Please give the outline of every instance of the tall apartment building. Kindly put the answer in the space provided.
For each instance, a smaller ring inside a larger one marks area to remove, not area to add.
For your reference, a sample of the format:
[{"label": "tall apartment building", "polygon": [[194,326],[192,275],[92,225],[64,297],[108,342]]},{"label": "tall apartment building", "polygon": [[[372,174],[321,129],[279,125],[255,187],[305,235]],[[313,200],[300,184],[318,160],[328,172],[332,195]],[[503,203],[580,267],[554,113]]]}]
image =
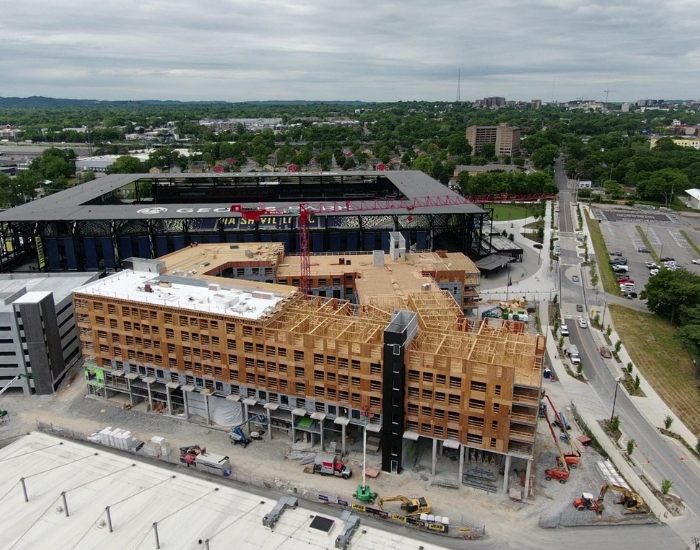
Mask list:
[{"label": "tall apartment building", "polygon": [[[29,273],[0,275],[0,387],[4,387],[13,380],[11,387],[22,389],[25,395],[35,394],[51,394],[71,367],[81,358],[73,307],[72,290],[97,278],[98,274],[52,274]],[[16,375],[31,375],[18,378],[14,381]]]},{"label": "tall apartment building", "polygon": [[501,156],[512,155],[520,150],[520,129],[517,127],[510,127],[508,123],[501,123],[497,126],[481,126],[473,125],[468,127],[466,131],[466,138],[472,147],[475,153],[481,153],[484,143],[492,143],[495,145],[495,152],[497,156]]},{"label": "tall apartment building", "polygon": [[[197,246],[154,260],[134,260],[130,268],[75,290],[74,296],[81,346],[88,361],[85,372],[90,392],[103,397],[114,397],[171,414],[198,415],[207,423],[223,418],[260,421],[295,440],[303,436],[321,444],[339,436],[344,451],[347,430],[358,429],[369,414],[369,434],[381,438],[382,469],[400,473],[419,438],[430,439],[435,457],[438,446],[458,450],[462,459],[471,448],[502,456],[508,472],[511,456],[526,460],[528,473],[533,454],[546,337],[530,333],[523,323],[498,320],[468,320],[450,292],[440,288],[435,276],[463,269],[434,254],[405,254],[398,246],[394,254],[323,255],[311,257],[311,275],[317,296],[303,296],[295,286],[294,257],[280,257],[275,243]],[[341,299],[352,294],[353,302]]]}]

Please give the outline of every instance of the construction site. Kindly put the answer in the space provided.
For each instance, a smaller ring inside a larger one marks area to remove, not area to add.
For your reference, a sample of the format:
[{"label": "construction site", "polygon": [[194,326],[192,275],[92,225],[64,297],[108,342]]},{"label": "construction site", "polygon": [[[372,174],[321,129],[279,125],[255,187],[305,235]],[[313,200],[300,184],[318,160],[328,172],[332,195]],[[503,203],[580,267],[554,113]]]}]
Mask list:
[{"label": "construction site", "polygon": [[381,454],[381,470],[400,474],[408,460],[427,449],[434,475],[439,456],[458,457],[454,483],[462,482],[464,462],[477,454],[498,472],[518,463],[529,479],[534,447],[546,337],[536,334],[524,322],[499,319],[471,320],[464,315],[464,300],[474,295],[479,272],[462,253],[408,253],[401,245],[401,234],[393,234],[391,253],[311,256],[310,296],[296,289],[300,257],[286,257],[282,247],[271,243],[195,246],[156,260],[132,260],[129,268],[77,289],[73,295],[89,393],[103,398],[123,401],[125,406],[203,420],[208,425],[262,426],[272,436],[345,454],[348,440],[357,441],[365,424],[369,443]]}]

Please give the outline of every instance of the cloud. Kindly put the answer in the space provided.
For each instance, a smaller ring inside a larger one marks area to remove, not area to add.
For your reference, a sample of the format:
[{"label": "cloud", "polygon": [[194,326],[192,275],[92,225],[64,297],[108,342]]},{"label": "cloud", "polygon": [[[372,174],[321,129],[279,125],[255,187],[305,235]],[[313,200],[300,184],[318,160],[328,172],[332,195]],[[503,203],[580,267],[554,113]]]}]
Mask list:
[{"label": "cloud", "polygon": [[700,85],[700,52],[697,39],[700,23],[693,0],[588,1],[574,0],[493,0],[487,3],[470,0],[395,0],[342,2],[338,0],[164,0],[97,2],[85,0],[26,0],[4,4],[0,27],[0,95],[39,95],[104,99],[259,100],[276,99],[449,100],[455,98],[458,68],[462,74],[461,97],[472,99],[494,94],[513,99],[553,98],[565,100],[577,97],[602,98],[605,87],[615,88],[615,100],[646,98],[695,98]]}]

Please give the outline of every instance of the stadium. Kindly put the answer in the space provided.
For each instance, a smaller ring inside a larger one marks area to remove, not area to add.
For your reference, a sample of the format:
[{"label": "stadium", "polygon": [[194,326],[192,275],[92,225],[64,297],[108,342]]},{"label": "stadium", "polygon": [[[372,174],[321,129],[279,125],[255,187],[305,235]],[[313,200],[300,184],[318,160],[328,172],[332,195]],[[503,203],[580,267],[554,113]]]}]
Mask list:
[{"label": "stadium", "polygon": [[[310,253],[389,250],[389,233],[399,231],[406,239],[408,251],[443,250],[466,253],[475,259],[496,252],[488,232],[481,232],[490,219],[486,211],[419,171],[385,172],[263,173],[188,173],[108,175],[0,213],[0,233],[3,271],[31,268],[50,272],[116,270],[127,257],[156,258],[195,244],[251,242],[282,242],[288,254],[299,253],[299,205],[304,204],[310,212]],[[249,209],[259,208],[265,214],[253,221],[229,210],[232,204],[240,204]]]}]

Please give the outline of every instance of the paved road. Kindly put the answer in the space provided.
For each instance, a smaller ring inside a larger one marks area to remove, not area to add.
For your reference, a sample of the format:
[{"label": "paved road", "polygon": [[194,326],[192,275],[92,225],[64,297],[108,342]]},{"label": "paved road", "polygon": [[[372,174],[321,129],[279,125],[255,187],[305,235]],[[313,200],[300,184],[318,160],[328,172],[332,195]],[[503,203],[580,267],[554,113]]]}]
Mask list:
[{"label": "paved road", "polygon": [[559,157],[556,162],[554,167],[555,171],[554,180],[559,190],[559,228],[561,232],[573,232],[574,229],[570,206],[569,205],[571,196],[564,170],[564,165],[563,158]]},{"label": "paved road", "polygon": [[[697,514],[700,510],[700,480],[689,462],[681,461],[680,456],[684,454],[677,444],[661,436],[655,427],[651,426],[634,405],[624,391],[618,391],[614,413],[620,417],[621,428],[629,438],[635,439],[641,452],[649,459],[656,470],[665,478],[672,480],[674,484],[673,489],[684,501],[689,509],[688,514]],[[588,329],[582,329],[573,321],[569,323],[570,341],[578,347],[584,366],[584,371],[592,387],[603,403],[610,403],[611,412],[616,382],[616,376],[600,357],[591,333]]]}]

